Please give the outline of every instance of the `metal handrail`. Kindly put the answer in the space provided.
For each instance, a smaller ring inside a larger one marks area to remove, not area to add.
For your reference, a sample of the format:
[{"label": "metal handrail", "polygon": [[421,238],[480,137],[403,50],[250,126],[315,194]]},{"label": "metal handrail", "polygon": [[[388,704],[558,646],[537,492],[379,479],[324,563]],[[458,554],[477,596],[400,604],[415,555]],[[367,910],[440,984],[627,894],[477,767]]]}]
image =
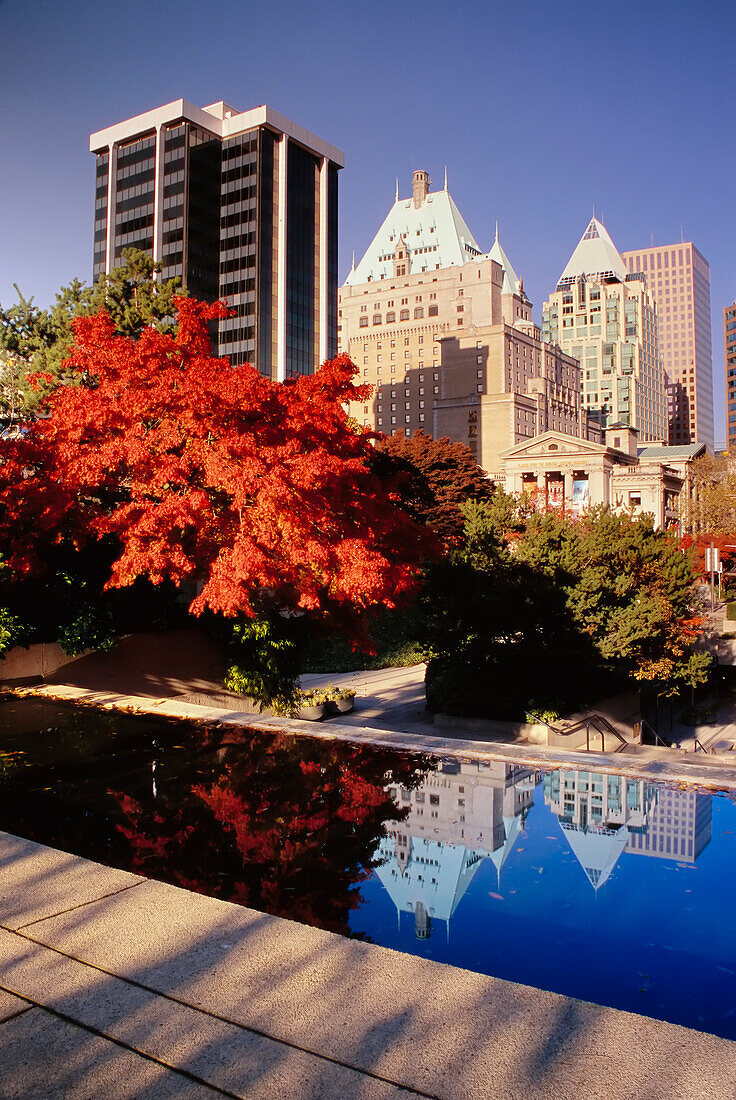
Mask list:
[{"label": "metal handrail", "polygon": [[586,727],[586,751],[590,751],[590,727],[592,726],[601,737],[601,751],[605,751],[605,731],[599,727],[602,726],[618,740],[621,746],[628,745],[627,741],[603,715],[596,714],[587,716],[568,728],[562,729],[530,711],[531,716],[535,718],[550,729],[557,735],[563,737],[568,737]]}]

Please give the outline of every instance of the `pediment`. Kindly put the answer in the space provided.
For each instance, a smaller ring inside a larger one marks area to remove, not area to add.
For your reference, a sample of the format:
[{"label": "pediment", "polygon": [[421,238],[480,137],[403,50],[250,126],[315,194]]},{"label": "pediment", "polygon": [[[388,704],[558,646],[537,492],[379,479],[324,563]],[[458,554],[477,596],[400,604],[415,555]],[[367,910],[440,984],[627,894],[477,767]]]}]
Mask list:
[{"label": "pediment", "polygon": [[499,457],[508,458],[516,458],[527,457],[531,458],[578,457],[598,457],[609,451],[608,447],[562,433],[556,432],[547,432],[542,435],[531,438],[501,452]]}]

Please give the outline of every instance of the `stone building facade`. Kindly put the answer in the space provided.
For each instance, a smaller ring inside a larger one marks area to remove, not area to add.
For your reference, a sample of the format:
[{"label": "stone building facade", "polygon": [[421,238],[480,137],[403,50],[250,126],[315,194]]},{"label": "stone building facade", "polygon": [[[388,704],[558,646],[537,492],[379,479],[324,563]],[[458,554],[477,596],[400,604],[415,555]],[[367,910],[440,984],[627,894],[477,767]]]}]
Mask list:
[{"label": "stone building facade", "polygon": [[617,426],[606,430],[603,443],[587,441],[558,432],[549,432],[504,451],[501,456],[504,466],[506,491],[517,495],[525,493],[537,498],[541,506],[557,508],[568,514],[579,514],[591,507],[601,504],[635,516],[650,512],[654,517],[655,526],[682,532],[687,521],[687,489],[690,459],[680,454],[669,456],[671,448],[638,446],[636,430],[623,426]]},{"label": "stone building facade", "polygon": [[493,476],[499,476],[499,452],[550,427],[587,437],[588,422],[581,407],[579,366],[562,348],[543,345],[540,328],[531,321],[532,305],[497,236],[489,252],[481,251],[447,190],[431,192],[427,172],[414,172],[411,199],[397,198],[373,241],[338,293],[338,342],[358,368],[359,380],[375,387],[371,399],[351,405],[350,412],[360,424],[385,433],[411,435],[420,429],[438,438],[444,435],[468,444],[482,467]]}]

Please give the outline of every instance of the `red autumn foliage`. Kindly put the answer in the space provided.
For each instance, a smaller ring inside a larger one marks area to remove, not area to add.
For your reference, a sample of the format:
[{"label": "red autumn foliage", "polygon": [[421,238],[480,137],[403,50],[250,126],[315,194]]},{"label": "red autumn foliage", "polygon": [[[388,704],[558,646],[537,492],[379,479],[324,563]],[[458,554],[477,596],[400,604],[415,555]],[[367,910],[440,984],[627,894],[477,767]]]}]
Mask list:
[{"label": "red autumn foliage", "polygon": [[736,570],[736,533],[730,534],[704,534],[693,537],[687,534],[682,541],[683,548],[694,547],[696,570],[706,582],[710,584],[710,571],[706,571],[705,562],[705,553],[712,543],[715,548],[720,551],[720,556],[726,573],[730,573]]},{"label": "red autumn foliage", "polygon": [[355,429],[344,410],[347,402],[365,397],[366,388],[353,385],[354,365],[343,355],[311,374],[280,385],[248,366],[232,368],[227,360],[212,358],[207,326],[225,307],[178,298],[178,334],[168,336],[149,327],[136,341],[116,335],[106,313],[75,321],[75,343],[69,363],[83,378],[82,386],[59,386],[48,399],[49,418],[35,421],[24,438],[3,442],[0,454],[0,548],[11,567],[22,574],[40,571],[47,542],[116,536],[120,549],[108,586],[123,587],[144,576],[152,581],[199,582],[200,590],[190,606],[195,615],[207,608],[228,616],[253,614],[256,595],[266,593],[283,608],[326,611],[392,605],[413,587],[417,561],[433,551],[432,538],[402,512],[367,465],[373,434]]},{"label": "red autumn foliage", "polygon": [[392,781],[410,786],[426,768],[426,761],[391,751],[336,742],[320,742],[279,734],[267,738],[247,730],[197,732],[192,744],[201,780],[191,786],[186,767],[176,766],[168,779],[166,765],[158,773],[159,790],[154,800],[142,792],[140,801],[123,793],[113,794],[122,815],[115,828],[130,844],[130,867],[142,874],[338,932],[348,933],[350,911],[361,903],[356,886],[370,875],[377,844],[388,823],[403,819],[408,811],[397,807],[384,787]]}]

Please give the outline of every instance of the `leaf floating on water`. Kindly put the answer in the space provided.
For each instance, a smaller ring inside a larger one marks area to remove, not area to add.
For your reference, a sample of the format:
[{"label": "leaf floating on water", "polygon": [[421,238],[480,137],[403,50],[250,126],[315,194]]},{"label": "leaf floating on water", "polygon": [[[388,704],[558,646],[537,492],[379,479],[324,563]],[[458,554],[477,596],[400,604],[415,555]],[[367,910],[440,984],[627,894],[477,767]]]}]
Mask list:
[{"label": "leaf floating on water", "polygon": [[504,900],[504,899],[500,894],[493,892],[489,892],[488,896],[497,900]]}]

